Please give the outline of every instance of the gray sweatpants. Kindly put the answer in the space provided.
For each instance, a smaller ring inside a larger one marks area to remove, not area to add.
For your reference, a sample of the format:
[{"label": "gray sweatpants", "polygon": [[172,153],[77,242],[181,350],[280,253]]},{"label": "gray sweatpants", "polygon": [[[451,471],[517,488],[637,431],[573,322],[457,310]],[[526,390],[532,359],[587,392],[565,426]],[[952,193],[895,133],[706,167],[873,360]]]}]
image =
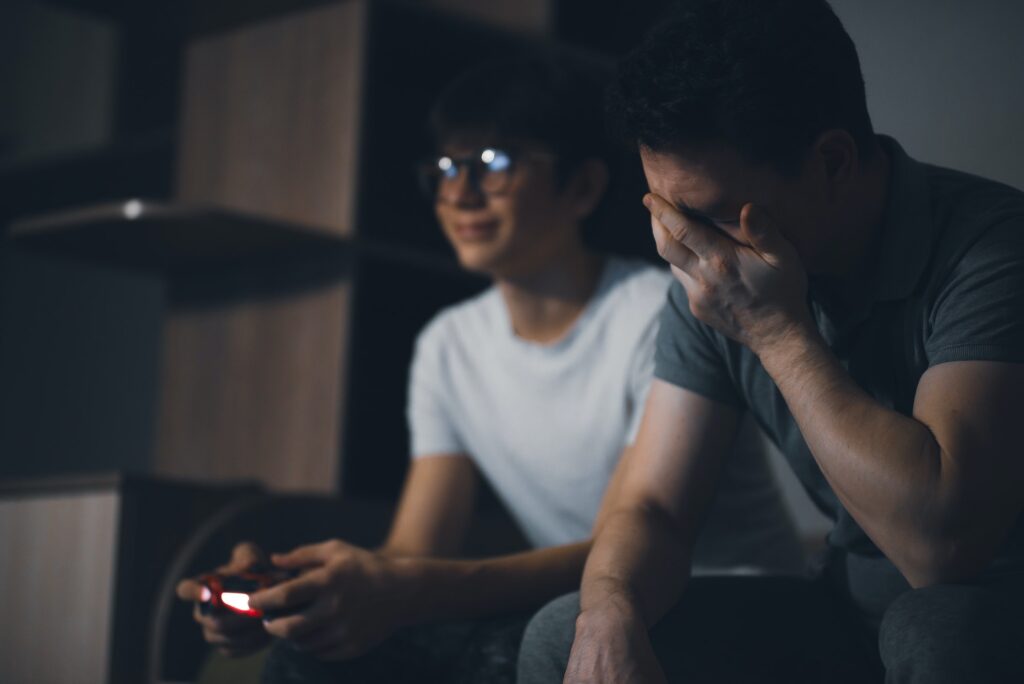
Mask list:
[{"label": "gray sweatpants", "polygon": [[[975,584],[941,585],[912,591],[886,560],[867,562],[868,567],[835,567],[818,579],[755,577],[700,577],[690,581],[682,600],[650,630],[653,648],[670,682],[690,684],[826,683],[830,684],[884,682],[892,684],[1001,683],[1024,682],[1024,577],[1011,575]],[[579,611],[579,594],[570,594],[548,604],[530,621],[519,653],[519,684],[561,684],[574,636],[574,623]]]}]

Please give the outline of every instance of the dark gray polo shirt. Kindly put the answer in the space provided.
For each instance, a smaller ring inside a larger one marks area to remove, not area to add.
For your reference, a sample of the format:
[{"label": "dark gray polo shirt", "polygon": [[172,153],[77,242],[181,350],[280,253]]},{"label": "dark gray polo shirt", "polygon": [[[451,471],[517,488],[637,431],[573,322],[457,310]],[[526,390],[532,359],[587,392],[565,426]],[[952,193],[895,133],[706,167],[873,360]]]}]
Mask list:
[{"label": "dark gray polo shirt", "polygon": [[[914,161],[891,139],[881,138],[893,162],[889,197],[882,230],[861,273],[840,289],[829,290],[820,282],[810,282],[809,304],[825,341],[855,381],[880,404],[910,416],[916,389],[922,374],[932,365],[961,360],[1024,362],[1024,193],[998,183]],[[840,503],[815,462],[779,390],[752,352],[691,316],[683,287],[675,282],[664,310],[656,353],[656,377],[721,402],[749,411],[783,453],[817,506],[835,522],[829,544],[857,554],[876,556],[881,554]],[[1024,559],[1024,525],[1020,519],[999,556]],[[1023,458],[1024,453],[1006,453],[1006,458]]]}]

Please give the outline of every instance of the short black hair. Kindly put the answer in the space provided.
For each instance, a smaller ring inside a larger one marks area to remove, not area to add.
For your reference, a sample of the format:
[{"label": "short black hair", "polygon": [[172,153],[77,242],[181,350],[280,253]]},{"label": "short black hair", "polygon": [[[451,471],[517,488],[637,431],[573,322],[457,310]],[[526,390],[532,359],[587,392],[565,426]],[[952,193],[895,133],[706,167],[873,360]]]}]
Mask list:
[{"label": "short black hair", "polygon": [[608,60],[566,48],[546,46],[516,56],[484,63],[456,78],[440,95],[432,108],[429,123],[435,145],[439,147],[466,136],[482,137],[492,142],[529,142],[539,144],[555,154],[563,175],[588,158],[609,159],[610,147],[604,112],[605,92],[612,73],[612,63]]},{"label": "short black hair", "polygon": [[557,156],[558,183],[568,179],[584,160],[599,159],[607,165],[610,173],[609,186],[594,212],[583,221],[582,236],[585,244],[598,251],[655,259],[656,255],[640,231],[623,232],[622,226],[648,221],[640,201],[645,185],[636,152],[622,144],[622,140],[609,134],[605,110],[607,88],[615,68],[612,58],[561,45],[531,45],[524,51],[504,59],[486,62],[460,75],[443,90],[432,107],[428,123],[435,148],[468,139],[473,143],[492,144],[521,142],[538,144]]},{"label": "short black hair", "polygon": [[794,173],[819,134],[832,128],[849,131],[865,158],[874,150],[874,135],[866,103],[864,83],[856,48],[826,0],[684,0],[620,63],[609,93],[609,113],[615,127],[629,140],[651,150],[672,152],[691,144],[727,143],[753,163],[768,163],[785,173]]}]

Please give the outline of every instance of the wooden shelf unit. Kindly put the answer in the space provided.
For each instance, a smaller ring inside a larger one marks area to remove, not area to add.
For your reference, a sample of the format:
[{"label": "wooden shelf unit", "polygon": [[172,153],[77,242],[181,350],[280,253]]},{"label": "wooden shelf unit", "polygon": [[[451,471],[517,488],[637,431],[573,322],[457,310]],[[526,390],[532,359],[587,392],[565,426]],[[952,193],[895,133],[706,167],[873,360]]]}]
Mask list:
[{"label": "wooden shelf unit", "polygon": [[315,3],[293,12],[196,36],[184,48],[175,160],[175,188],[170,199],[123,198],[20,218],[10,231],[15,244],[40,252],[130,271],[159,273],[166,283],[155,405],[154,443],[148,462],[154,474],[216,481],[254,478],[272,490],[396,494],[409,456],[405,416],[406,375],[416,332],[439,308],[479,291],[484,282],[457,269],[428,204],[419,194],[413,168],[429,149],[425,124],[430,103],[453,76],[481,60],[529,48],[536,40],[410,3],[347,0]]}]

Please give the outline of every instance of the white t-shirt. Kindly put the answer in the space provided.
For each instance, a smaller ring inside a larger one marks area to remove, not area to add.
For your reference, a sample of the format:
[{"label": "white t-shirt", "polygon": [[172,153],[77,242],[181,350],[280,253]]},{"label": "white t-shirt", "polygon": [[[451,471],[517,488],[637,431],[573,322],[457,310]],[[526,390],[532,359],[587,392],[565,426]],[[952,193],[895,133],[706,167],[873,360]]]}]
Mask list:
[{"label": "white t-shirt", "polygon": [[[594,295],[568,333],[553,344],[536,344],[515,336],[501,293],[493,287],[471,299],[441,311],[419,334],[411,371],[408,413],[414,459],[443,454],[464,454],[471,458],[534,546],[545,547],[587,539],[606,487],[622,451],[635,437],[652,376],[654,349],[659,317],[671,279],[669,271],[613,257],[608,259]],[[731,458],[695,553],[695,565],[707,567],[757,566],[778,567],[778,541],[795,544],[795,537],[777,494],[761,450],[749,449]]]}]

